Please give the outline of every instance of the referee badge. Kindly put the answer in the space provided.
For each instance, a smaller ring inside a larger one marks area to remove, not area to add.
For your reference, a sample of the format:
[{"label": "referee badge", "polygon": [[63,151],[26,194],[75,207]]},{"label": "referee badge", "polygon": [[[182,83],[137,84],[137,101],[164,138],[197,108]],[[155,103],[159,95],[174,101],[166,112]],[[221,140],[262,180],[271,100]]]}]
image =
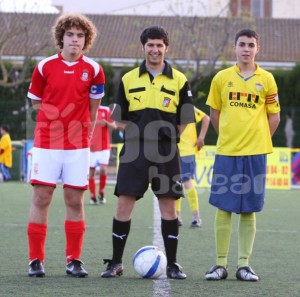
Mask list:
[{"label": "referee badge", "polygon": [[162,103],[163,107],[169,107],[169,106],[171,99],[166,97],[165,97],[163,101],[163,105]]}]

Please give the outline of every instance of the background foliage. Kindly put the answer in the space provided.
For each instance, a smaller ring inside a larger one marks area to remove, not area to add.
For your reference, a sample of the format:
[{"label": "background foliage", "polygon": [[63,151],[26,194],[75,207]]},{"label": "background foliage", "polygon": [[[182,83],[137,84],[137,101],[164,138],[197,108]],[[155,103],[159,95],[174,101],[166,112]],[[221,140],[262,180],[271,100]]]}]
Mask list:
[{"label": "background foliage", "polygon": [[[26,96],[29,85],[29,82],[25,82],[17,86],[9,88],[0,87],[0,124],[4,124],[10,126],[11,135],[12,139],[17,140],[32,138],[33,128],[28,122],[33,123],[27,119],[35,117],[30,108],[30,103]],[[286,146],[286,140],[284,132],[284,128],[286,120],[286,112],[290,112],[292,116],[295,133],[294,140],[294,147],[300,148],[300,67],[299,63],[291,70],[278,70],[272,71],[278,85],[280,102],[282,110],[281,115],[281,123],[273,139],[274,146],[278,146],[282,147]],[[114,68],[109,64],[102,61],[99,61],[103,67],[106,75],[105,96],[102,102],[103,106],[113,104],[121,76],[133,67]],[[205,77],[192,85],[195,105],[205,112],[209,114],[209,108],[205,104],[213,75]],[[210,126],[205,143],[212,145],[216,143],[217,136],[210,124]],[[30,76],[36,61],[32,61],[31,66],[28,70],[28,78]],[[118,141],[119,137],[114,137],[114,142]]]}]

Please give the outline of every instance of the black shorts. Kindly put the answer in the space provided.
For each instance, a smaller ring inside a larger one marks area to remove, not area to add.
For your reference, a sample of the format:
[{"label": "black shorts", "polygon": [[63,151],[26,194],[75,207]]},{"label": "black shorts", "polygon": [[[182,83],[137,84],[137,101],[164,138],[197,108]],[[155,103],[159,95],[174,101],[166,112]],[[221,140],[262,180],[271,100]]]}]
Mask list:
[{"label": "black shorts", "polygon": [[134,196],[138,199],[142,197],[151,183],[151,189],[158,198],[167,197],[174,197],[174,199],[178,199],[183,196],[183,192],[180,174],[180,162],[178,150],[176,143],[162,142],[135,142],[133,141],[125,143],[120,153],[120,160],[115,191],[115,196],[126,195]]}]

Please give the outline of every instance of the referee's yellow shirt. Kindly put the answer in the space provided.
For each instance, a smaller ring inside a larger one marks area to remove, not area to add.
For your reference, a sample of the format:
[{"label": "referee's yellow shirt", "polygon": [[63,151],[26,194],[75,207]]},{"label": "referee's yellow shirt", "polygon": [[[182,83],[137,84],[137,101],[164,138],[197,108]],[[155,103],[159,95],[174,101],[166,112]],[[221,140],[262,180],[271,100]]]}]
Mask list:
[{"label": "referee's yellow shirt", "polygon": [[115,109],[111,118],[117,121],[127,121],[125,132],[125,136],[126,140],[135,139],[140,139],[158,141],[165,141],[169,142],[173,140],[179,141],[178,125],[194,122],[194,116],[191,91],[186,78],[182,73],[172,68],[165,60],[165,67],[162,73],[154,77],[146,70],[145,61],[140,66],[130,71],[123,76],[117,95],[117,104],[120,108],[120,115]]}]

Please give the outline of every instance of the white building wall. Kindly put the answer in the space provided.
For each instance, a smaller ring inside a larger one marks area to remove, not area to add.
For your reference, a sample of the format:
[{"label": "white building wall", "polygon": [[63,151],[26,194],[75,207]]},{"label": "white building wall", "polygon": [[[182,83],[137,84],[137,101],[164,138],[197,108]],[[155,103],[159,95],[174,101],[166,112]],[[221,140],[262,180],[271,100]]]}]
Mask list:
[{"label": "white building wall", "polygon": [[63,7],[63,12],[70,12],[74,11],[90,14],[118,14],[141,15],[167,15],[171,16],[178,15],[192,16],[190,15],[209,16],[215,16],[220,14],[223,16],[227,15],[228,4],[229,0],[154,0],[150,1],[140,0],[115,0],[109,2],[105,0],[97,0],[99,1],[91,0],[78,1],[70,0],[52,0],[52,5]]},{"label": "white building wall", "polygon": [[[125,0],[113,0],[111,1],[103,0],[40,0],[36,1],[28,0],[0,0],[0,11],[27,12],[50,12],[55,13],[59,12],[53,6],[61,8],[62,12],[81,12],[87,14],[118,14],[141,15],[165,15],[172,16],[176,15],[193,16],[227,16],[228,12],[229,0]],[[300,18],[300,0],[272,0],[272,16],[275,18]]]},{"label": "white building wall", "polygon": [[300,19],[300,1],[298,0],[273,0],[273,18],[293,18]]}]

